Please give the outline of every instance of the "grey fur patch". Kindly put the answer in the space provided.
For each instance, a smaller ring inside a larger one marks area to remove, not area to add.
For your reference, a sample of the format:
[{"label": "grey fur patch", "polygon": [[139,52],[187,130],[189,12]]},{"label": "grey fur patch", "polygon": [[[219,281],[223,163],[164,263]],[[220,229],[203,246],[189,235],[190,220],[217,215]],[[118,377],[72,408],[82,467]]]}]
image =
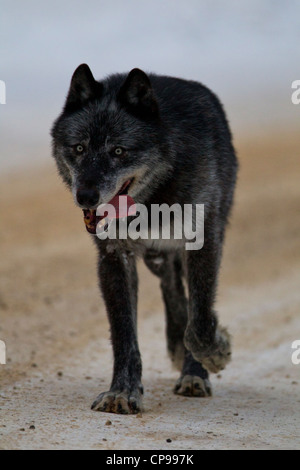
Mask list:
[{"label": "grey fur patch", "polygon": [[171,360],[172,364],[174,368],[175,369],[180,371],[182,369],[185,353],[185,349],[183,343],[180,342],[175,345],[174,352],[168,349],[169,356]]}]

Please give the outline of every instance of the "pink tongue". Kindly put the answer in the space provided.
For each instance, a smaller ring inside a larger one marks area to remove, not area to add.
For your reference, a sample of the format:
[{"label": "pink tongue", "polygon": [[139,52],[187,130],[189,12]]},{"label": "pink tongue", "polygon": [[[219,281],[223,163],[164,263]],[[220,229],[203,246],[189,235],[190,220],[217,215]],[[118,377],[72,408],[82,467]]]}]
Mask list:
[{"label": "pink tongue", "polygon": [[[120,218],[129,216],[136,215],[136,206],[134,200],[130,196],[126,195],[117,195],[111,199],[108,204],[101,207],[102,214],[105,214],[106,210],[108,213],[107,218],[111,219],[112,218]],[[109,205],[113,206],[115,210],[115,214],[109,209]]]}]

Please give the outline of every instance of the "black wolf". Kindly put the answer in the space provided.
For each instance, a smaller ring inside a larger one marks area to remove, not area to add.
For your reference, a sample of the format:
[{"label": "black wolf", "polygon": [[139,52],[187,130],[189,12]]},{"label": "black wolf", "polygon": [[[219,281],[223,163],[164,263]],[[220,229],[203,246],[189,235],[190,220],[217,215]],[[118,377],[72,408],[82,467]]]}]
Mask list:
[{"label": "black wolf", "polygon": [[[106,305],[111,331],[114,360],[113,376],[110,390],[100,394],[92,406],[94,410],[121,413],[136,413],[142,409],[143,388],[141,383],[142,367],[136,331],[137,301],[137,286],[136,257],[141,255],[152,272],[159,277],[165,305],[167,344],[172,361],[181,369],[181,375],[173,391],[181,395],[202,397],[212,395],[208,371],[216,373],[225,367],[231,356],[229,333],[220,326],[213,308],[225,229],[232,202],[237,170],[237,162],[230,132],[223,108],[218,99],[209,89],[197,82],[145,73],[139,69],[134,69],[128,74],[114,74],[101,81],[96,81],[87,65],[82,64],[74,72],[64,108],[52,127],[53,153],[60,175],[73,193],[75,203],[90,216],[100,203],[107,203],[118,194],[128,194],[137,202],[149,207],[153,204],[205,204],[204,246],[201,250],[187,251],[184,247],[184,240],[102,240],[93,236],[99,253],[98,269],[100,286]],[[187,286],[186,290],[183,281],[185,276]]]}]

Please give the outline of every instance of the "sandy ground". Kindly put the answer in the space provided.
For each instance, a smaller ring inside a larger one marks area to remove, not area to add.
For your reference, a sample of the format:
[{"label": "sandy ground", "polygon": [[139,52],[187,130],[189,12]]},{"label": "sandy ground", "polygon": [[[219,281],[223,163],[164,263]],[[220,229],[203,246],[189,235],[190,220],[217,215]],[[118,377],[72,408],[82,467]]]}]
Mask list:
[{"label": "sandy ground", "polygon": [[90,405],[99,392],[107,389],[111,379],[112,357],[105,309],[97,288],[95,249],[84,228],[81,213],[73,204],[71,197],[58,179],[54,167],[14,174],[1,178],[1,234],[0,301],[1,315],[0,338],[7,344],[7,365],[0,365],[0,449],[287,449],[300,448],[300,365],[292,365],[292,341],[300,338],[300,229],[299,138],[295,135],[283,136],[276,132],[269,139],[238,142],[237,146],[241,165],[235,207],[228,232],[222,267],[217,305],[221,322],[229,327],[234,339],[233,361],[221,375],[211,377],[215,396],[211,398],[187,398],[174,395],[172,389],[178,373],[171,369],[165,346],[163,307],[157,281],[140,263],[139,336],[144,368],[145,411],[141,417],[91,412]]}]

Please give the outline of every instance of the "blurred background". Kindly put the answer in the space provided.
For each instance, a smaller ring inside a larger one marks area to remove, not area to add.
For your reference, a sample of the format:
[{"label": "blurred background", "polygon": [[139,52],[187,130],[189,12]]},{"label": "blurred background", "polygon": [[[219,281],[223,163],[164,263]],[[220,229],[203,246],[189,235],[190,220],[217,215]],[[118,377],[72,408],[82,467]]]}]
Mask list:
[{"label": "blurred background", "polygon": [[[6,104],[0,104],[0,340],[5,341],[7,349],[7,364],[0,367],[0,448],[80,448],[167,449],[294,448],[298,445],[300,409],[299,405],[300,369],[291,360],[293,342],[300,339],[300,183],[300,105],[291,104],[292,82],[300,79],[300,0],[71,0],[0,0],[0,79],[6,83]],[[139,335],[144,369],[145,413],[140,420],[117,415],[109,417],[113,425],[105,426],[107,415],[90,413],[89,406],[99,393],[108,389],[112,370],[112,357],[105,308],[97,286],[97,258],[93,244],[85,230],[81,212],[74,204],[71,196],[58,177],[51,153],[49,132],[53,121],[61,111],[73,71],[82,62],[88,63],[97,79],[114,72],[124,72],[136,67],[161,74],[167,74],[200,81],[213,90],[223,102],[232,130],[240,164],[234,207],[224,249],[216,308],[222,324],[227,325],[233,336],[233,361],[221,375],[211,377],[214,394],[213,400],[196,400],[172,395],[172,389],[179,373],[172,371],[166,352],[162,302],[157,279],[139,262]]]},{"label": "blurred background", "polygon": [[[300,65],[300,4],[298,0],[289,0],[285,2],[278,0],[189,0],[184,2],[177,0],[154,0],[150,2],[135,0],[88,0],[84,2],[77,0],[53,0],[49,3],[36,0],[1,0],[0,37],[1,60],[0,67],[0,79],[5,81],[7,89],[7,104],[1,107],[1,167],[5,168],[24,164],[35,159],[37,163],[49,159],[49,129],[53,120],[60,111],[74,70],[82,62],[88,63],[97,79],[114,72],[124,72],[136,67],[162,74],[167,74],[200,81],[215,91],[225,105],[234,133],[239,136],[244,133],[256,136],[276,127],[280,129],[294,127],[299,116],[299,109],[291,104],[291,82],[299,77]],[[9,159],[3,153],[9,149]]]}]

